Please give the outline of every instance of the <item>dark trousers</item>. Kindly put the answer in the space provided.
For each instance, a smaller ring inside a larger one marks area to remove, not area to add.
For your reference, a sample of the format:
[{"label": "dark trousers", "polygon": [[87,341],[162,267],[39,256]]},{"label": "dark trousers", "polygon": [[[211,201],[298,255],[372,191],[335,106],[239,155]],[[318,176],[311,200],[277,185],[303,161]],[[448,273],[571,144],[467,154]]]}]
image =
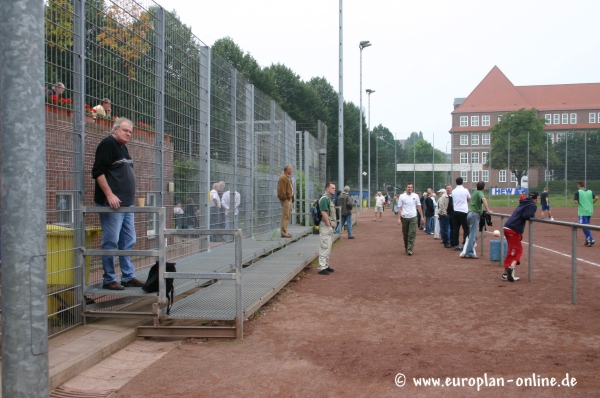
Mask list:
[{"label": "dark trousers", "polygon": [[464,243],[469,234],[469,228],[467,220],[467,213],[465,213],[454,211],[453,218],[452,238],[451,245],[454,246],[459,246],[459,241],[460,229],[462,226],[463,232],[463,238],[462,242]]},{"label": "dark trousers", "polygon": [[450,244],[451,240],[451,226],[452,216],[447,215],[445,216],[439,216],[440,230],[440,235],[442,240],[444,244]]}]

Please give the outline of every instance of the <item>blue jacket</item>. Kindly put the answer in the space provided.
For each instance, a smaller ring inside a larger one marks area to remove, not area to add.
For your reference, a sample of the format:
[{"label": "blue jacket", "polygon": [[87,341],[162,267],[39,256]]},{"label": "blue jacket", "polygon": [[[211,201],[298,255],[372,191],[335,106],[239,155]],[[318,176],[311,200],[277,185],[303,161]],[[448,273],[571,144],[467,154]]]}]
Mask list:
[{"label": "blue jacket", "polygon": [[524,232],[525,225],[526,221],[535,216],[537,210],[537,206],[535,202],[529,198],[520,201],[519,206],[514,210],[512,214],[508,220],[503,226],[521,234]]}]

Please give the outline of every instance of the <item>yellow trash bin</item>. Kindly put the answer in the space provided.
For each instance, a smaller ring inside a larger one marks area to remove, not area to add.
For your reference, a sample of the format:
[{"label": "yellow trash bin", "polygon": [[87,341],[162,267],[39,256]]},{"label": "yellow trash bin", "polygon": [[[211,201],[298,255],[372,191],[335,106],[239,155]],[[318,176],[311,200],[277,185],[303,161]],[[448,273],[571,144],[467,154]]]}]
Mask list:
[{"label": "yellow trash bin", "polygon": [[[52,314],[57,312],[61,306],[65,304],[69,306],[74,305],[73,288],[75,283],[74,256],[74,229],[52,224],[46,225],[47,237],[46,263],[47,267],[47,281],[49,298],[48,301],[48,313]],[[85,246],[91,246],[94,239],[102,232],[101,227],[86,227]],[[86,257],[86,280],[89,280],[90,271],[91,257]]]},{"label": "yellow trash bin", "polygon": [[367,199],[363,199],[363,208],[368,207],[367,203]]}]

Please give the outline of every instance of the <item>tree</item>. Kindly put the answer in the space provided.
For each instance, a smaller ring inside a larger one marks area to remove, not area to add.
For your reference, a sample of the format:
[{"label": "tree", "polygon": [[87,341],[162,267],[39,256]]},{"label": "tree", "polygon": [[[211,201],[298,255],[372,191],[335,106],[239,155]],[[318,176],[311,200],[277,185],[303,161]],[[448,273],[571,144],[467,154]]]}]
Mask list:
[{"label": "tree", "polygon": [[[546,148],[547,142],[550,138],[544,131],[545,119],[536,117],[537,111],[533,109],[527,110],[523,108],[515,112],[510,112],[503,116],[500,122],[491,128],[491,152],[487,166],[491,163],[495,169],[509,169],[515,176],[520,187],[522,177],[528,174],[528,168],[546,166]],[[557,157],[552,150],[549,156]]]},{"label": "tree", "polygon": [[[549,168],[558,171],[558,169],[564,166],[564,161],[567,161],[566,176],[567,180],[600,180],[600,168],[594,167],[600,160],[600,131],[585,132],[569,132],[553,146],[553,153],[555,153],[559,163],[549,162]],[[559,162],[561,158],[563,162]],[[560,175],[559,171],[556,175]]]}]

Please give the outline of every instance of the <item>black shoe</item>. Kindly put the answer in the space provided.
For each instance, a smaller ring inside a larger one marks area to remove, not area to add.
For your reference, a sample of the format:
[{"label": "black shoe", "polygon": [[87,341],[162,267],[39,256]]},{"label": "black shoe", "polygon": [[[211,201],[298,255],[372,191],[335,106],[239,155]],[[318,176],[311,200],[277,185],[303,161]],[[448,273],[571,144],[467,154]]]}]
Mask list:
[{"label": "black shoe", "polygon": [[459,246],[455,246],[454,249],[456,251],[462,251],[463,249],[463,248]]},{"label": "black shoe", "polygon": [[413,256],[411,255],[413,254],[411,250],[408,250],[407,253],[409,256]]},{"label": "black shoe", "polygon": [[451,248],[453,247],[449,244],[445,244],[444,247],[447,248]]},{"label": "black shoe", "polygon": [[355,237],[353,236],[349,236],[348,239],[355,239]]},{"label": "black shoe", "polygon": [[330,267],[326,268],[325,270],[329,272],[329,273],[334,272],[334,271],[335,270]]},{"label": "black shoe", "polygon": [[507,269],[507,280],[511,282],[513,282],[516,280],[518,280],[518,278],[515,278],[514,273],[514,268],[513,266],[509,266]]},{"label": "black shoe", "polygon": [[324,269],[320,271],[317,273],[323,275],[328,275],[330,274],[328,270],[326,269]]},{"label": "black shoe", "polygon": [[104,289],[113,290],[125,290],[123,289],[125,288],[115,281],[113,281],[107,284],[103,284],[102,288]]},{"label": "black shoe", "polygon": [[144,283],[139,280],[140,279],[134,278],[126,282],[123,282],[122,280],[121,285],[124,287],[143,287],[144,285]]}]

